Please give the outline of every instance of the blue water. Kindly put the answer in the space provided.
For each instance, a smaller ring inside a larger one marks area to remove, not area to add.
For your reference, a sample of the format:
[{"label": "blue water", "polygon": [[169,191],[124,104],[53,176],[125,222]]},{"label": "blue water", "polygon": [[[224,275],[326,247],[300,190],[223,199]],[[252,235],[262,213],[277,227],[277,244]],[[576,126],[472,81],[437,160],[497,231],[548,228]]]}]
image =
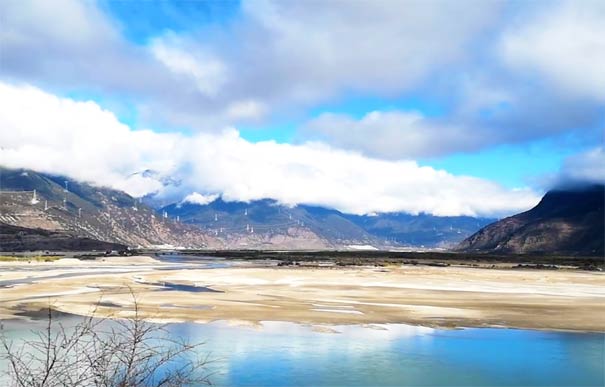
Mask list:
[{"label": "blue water", "polygon": [[440,330],[402,325],[383,325],[381,330],[356,326],[340,326],[335,328],[339,333],[318,333],[307,327],[289,323],[266,323],[262,329],[234,327],[222,323],[204,324],[175,324],[168,327],[174,334],[208,342],[203,349],[211,352],[211,357],[218,360],[211,368],[216,371],[211,381],[219,386],[465,386],[604,386],[604,373],[605,336],[601,334],[582,334],[503,329],[482,329]]},{"label": "blue water", "polygon": [[[262,327],[237,327],[221,322],[207,324],[181,323],[166,326],[173,335],[188,339],[193,342],[205,342],[200,351],[214,360],[206,371],[212,373],[210,380],[216,386],[471,386],[604,386],[605,334],[569,333],[506,329],[478,329],[443,330],[397,324],[377,325],[372,327],[352,326],[329,327],[340,333],[318,332],[307,326],[280,322],[265,322]],[[11,338],[32,338],[32,329],[41,329],[45,321],[19,322],[4,321],[4,333]],[[70,316],[62,322],[68,326],[80,320],[78,316]]]}]

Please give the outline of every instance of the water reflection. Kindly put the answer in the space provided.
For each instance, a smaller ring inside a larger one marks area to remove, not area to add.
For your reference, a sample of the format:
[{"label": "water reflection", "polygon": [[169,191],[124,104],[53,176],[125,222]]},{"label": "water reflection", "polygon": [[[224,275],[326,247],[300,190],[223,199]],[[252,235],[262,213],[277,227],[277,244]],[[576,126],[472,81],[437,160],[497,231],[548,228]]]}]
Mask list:
[{"label": "water reflection", "polygon": [[317,328],[282,322],[266,322],[260,327],[236,327],[220,322],[205,325],[191,324],[176,324],[169,327],[174,333],[200,340],[209,340],[207,345],[214,355],[222,359],[214,382],[219,385],[240,386],[266,385],[271,386],[294,386],[301,385],[324,386],[456,385],[463,386],[519,386],[532,385],[536,386],[603,385],[604,334],[580,334],[498,329],[439,330],[395,324],[366,327],[354,326],[329,327],[338,333],[317,332]]}]

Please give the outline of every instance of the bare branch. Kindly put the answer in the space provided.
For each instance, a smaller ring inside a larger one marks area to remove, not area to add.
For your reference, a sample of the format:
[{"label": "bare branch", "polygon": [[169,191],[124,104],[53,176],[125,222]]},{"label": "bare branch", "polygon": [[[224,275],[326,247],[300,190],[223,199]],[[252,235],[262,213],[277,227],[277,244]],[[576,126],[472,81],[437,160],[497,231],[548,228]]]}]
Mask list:
[{"label": "bare branch", "polygon": [[171,337],[165,326],[148,323],[141,317],[139,302],[134,291],[128,288],[133,301],[133,316],[129,318],[112,320],[95,317],[101,298],[89,315],[73,326],[65,327],[62,323],[55,321],[50,302],[47,311],[47,321],[44,329],[35,333],[35,338],[18,343],[8,338],[4,333],[4,328],[0,324],[0,348],[3,358],[7,360],[9,377],[16,387],[49,387],[62,386],[87,387],[91,386],[106,387],[172,386],[177,387],[191,385],[210,384],[206,368],[209,363],[208,357],[201,357],[198,352],[203,343],[193,344],[181,339]]}]

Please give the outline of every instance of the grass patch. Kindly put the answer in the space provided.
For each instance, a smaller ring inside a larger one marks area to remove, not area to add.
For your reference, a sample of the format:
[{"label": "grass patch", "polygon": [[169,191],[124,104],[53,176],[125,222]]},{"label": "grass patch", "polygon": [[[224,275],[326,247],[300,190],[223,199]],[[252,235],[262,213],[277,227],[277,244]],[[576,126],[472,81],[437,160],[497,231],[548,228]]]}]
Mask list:
[{"label": "grass patch", "polygon": [[51,256],[53,255],[46,256],[42,256],[0,256],[0,262],[52,262],[65,257],[62,256]]}]

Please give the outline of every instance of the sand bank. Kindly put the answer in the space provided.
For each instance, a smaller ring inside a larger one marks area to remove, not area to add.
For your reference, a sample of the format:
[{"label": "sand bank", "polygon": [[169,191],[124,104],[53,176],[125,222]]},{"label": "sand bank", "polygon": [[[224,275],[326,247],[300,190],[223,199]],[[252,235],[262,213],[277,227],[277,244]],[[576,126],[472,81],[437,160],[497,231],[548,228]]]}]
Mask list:
[{"label": "sand bank", "polygon": [[[262,321],[288,321],[309,324],[359,324],[402,323],[441,327],[496,326],[556,330],[605,331],[605,274],[567,271],[476,269],[472,268],[407,266],[376,269],[371,267],[317,269],[275,268],[246,268],[163,270],[159,264],[151,270],[137,270],[137,266],[129,266],[128,272],[98,274],[89,268],[82,267],[80,275],[67,278],[43,278],[31,283],[0,289],[0,316],[6,318],[25,308],[38,308],[51,302],[54,308],[68,313],[88,314],[103,296],[95,313],[108,316],[127,316],[132,314],[132,298],[129,288],[136,292],[141,314],[154,321],[192,321],[203,322],[219,320],[240,321],[253,324]],[[216,291],[195,291],[165,290],[162,283],[203,287]],[[9,274],[11,278],[37,274],[21,271]],[[45,270],[45,276],[53,273]]]}]

